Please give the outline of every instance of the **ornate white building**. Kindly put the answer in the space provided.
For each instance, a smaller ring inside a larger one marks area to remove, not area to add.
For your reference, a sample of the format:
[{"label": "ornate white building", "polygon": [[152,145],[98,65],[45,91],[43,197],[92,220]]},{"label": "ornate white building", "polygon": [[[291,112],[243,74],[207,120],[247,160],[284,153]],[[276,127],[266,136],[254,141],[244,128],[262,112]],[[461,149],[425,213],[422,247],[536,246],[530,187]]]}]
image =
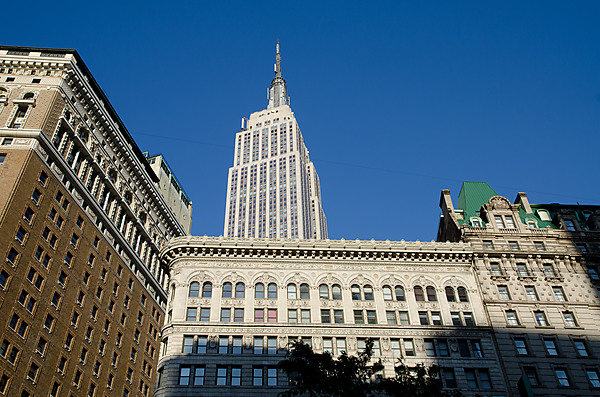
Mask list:
[{"label": "ornate white building", "polygon": [[236,134],[233,166],[229,169],[224,230],[224,235],[230,237],[287,238],[327,238],[326,220],[321,203],[320,181],[315,168],[311,161],[296,119],[289,105],[286,83],[281,76],[280,55],[278,42],[275,69],[276,77],[272,80],[269,92],[269,103],[267,109],[252,113],[249,119],[243,118],[241,131]]},{"label": "ornate white building", "polygon": [[159,363],[156,396],[235,395],[276,395],[287,387],[287,378],[276,370],[277,363],[284,358],[289,342],[300,338],[319,352],[328,351],[337,356],[344,350],[355,356],[369,337],[375,339],[375,358],[384,360],[384,376],[393,376],[394,363],[401,356],[408,365],[437,363],[441,368],[440,375],[446,388],[459,388],[468,396],[498,396],[507,394],[503,375],[493,342],[489,320],[486,316],[472,266],[472,252],[469,244],[457,243],[276,239],[237,239],[218,237],[181,237],[173,239],[160,255],[171,269],[171,289]]}]

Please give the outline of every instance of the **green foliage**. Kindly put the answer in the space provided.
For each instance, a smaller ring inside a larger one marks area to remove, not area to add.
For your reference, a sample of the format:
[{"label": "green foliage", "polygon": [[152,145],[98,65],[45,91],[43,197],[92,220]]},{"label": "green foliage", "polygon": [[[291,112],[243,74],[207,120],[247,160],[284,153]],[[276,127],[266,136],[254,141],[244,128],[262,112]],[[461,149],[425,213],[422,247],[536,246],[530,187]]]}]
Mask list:
[{"label": "green foliage", "polygon": [[459,392],[450,393],[442,392],[442,383],[437,377],[438,368],[434,366],[427,368],[422,363],[413,368],[409,368],[400,361],[395,368],[396,377],[392,378],[383,378],[378,374],[383,368],[381,360],[371,363],[373,348],[373,340],[367,340],[365,349],[356,356],[349,356],[344,352],[338,359],[334,358],[328,353],[315,353],[311,347],[301,342],[292,343],[286,359],[279,363],[279,369],[286,373],[291,380],[290,387],[287,391],[280,393],[280,397],[288,397],[300,395],[315,397],[366,397],[370,396],[411,397],[457,397],[463,395]]}]

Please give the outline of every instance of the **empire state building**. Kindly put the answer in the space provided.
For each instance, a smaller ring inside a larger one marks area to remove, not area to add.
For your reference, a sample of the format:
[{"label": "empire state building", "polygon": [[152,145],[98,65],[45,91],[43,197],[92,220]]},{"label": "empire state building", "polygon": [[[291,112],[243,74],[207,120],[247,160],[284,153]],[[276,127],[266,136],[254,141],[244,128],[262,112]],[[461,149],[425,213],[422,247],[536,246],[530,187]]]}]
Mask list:
[{"label": "empire state building", "polygon": [[242,118],[241,131],[236,134],[233,164],[228,173],[228,179],[224,236],[232,237],[327,239],[326,219],[322,208],[319,178],[314,165],[311,161],[296,119],[289,105],[286,83],[281,74],[281,56],[277,42],[275,73],[268,92],[268,105],[266,109],[252,113],[249,118]]}]

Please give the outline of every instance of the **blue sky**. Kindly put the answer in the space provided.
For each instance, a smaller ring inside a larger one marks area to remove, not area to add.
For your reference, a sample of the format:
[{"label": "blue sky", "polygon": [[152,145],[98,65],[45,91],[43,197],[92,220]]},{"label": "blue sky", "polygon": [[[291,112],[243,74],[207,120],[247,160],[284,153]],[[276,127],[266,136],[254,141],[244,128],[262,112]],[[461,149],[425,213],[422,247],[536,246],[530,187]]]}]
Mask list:
[{"label": "blue sky", "polygon": [[19,18],[3,18],[2,45],[77,48],[142,150],[165,155],[194,204],[192,234],[221,235],[223,230],[227,169],[232,163],[234,138],[242,118],[267,106],[266,89],[273,76],[274,48],[277,37],[281,42],[283,75],[287,81],[292,106],[321,179],[324,209],[328,220],[330,238],[393,240],[431,240],[436,238],[440,190],[450,189],[455,200],[463,180],[484,180],[512,201],[519,190],[527,192],[531,202],[599,203],[598,152],[600,137],[600,1],[383,2],[346,1],[326,2],[184,2],[122,1],[49,3],[33,1],[24,6],[13,2],[4,5],[3,14]]}]

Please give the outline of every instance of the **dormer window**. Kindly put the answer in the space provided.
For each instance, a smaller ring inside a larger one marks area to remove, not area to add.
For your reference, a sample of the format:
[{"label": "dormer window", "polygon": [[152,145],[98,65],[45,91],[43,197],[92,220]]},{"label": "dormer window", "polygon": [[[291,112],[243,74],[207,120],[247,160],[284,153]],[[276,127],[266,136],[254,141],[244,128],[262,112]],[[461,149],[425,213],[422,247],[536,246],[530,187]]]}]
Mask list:
[{"label": "dormer window", "polygon": [[550,215],[548,211],[543,209],[539,209],[538,211],[537,209],[537,215],[540,219],[541,220],[547,222],[551,221],[551,219]]},{"label": "dormer window", "polygon": [[528,218],[526,221],[527,226],[531,229],[536,229],[538,228],[536,219]]},{"label": "dormer window", "polygon": [[571,231],[576,231],[576,228],[573,220],[569,219],[565,219],[564,222],[566,230]]},{"label": "dormer window", "polygon": [[482,224],[483,226],[481,219],[478,217],[471,217],[470,219],[470,223],[472,227],[483,227]]}]

